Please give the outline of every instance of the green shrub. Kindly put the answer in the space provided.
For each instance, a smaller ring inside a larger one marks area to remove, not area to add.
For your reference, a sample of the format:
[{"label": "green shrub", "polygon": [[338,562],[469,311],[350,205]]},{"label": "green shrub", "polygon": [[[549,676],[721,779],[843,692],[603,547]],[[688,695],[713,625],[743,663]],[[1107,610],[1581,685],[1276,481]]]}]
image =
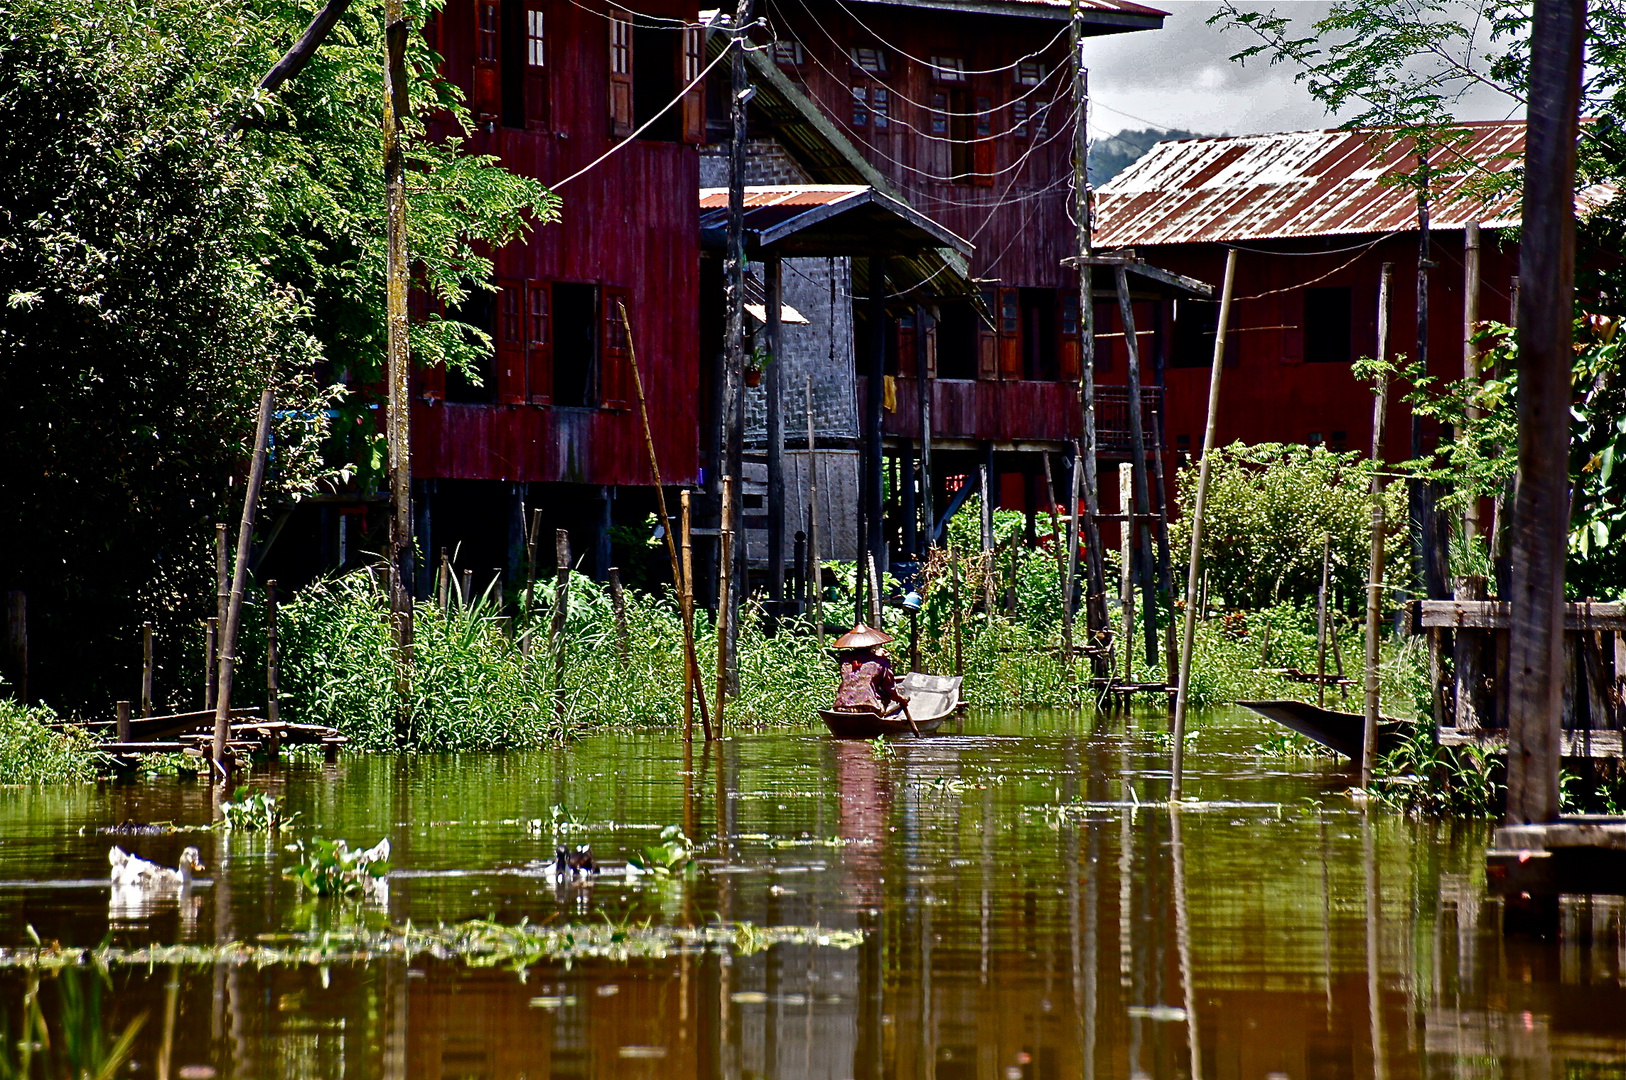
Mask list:
[{"label": "green shrub", "polygon": [[52,726],[58,722],[55,714],[46,708],[24,706],[10,700],[0,699],[0,785],[82,782],[94,779],[102,759],[88,735],[76,729]]}]

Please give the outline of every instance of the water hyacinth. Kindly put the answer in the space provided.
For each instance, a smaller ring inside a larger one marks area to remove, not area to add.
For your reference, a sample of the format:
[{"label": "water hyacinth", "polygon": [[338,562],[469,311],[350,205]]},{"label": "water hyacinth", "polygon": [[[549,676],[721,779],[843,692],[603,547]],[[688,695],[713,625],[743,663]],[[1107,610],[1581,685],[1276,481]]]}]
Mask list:
[{"label": "water hyacinth", "polygon": [[102,755],[95,750],[92,739],[81,730],[58,725],[57,716],[47,708],[25,706],[8,699],[0,699],[0,785],[66,783],[93,779],[102,763]]}]

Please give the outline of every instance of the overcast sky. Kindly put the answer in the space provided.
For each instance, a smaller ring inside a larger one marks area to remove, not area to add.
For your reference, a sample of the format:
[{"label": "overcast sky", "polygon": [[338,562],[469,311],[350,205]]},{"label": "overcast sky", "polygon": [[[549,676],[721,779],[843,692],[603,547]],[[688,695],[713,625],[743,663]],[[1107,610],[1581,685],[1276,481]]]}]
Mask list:
[{"label": "overcast sky", "polygon": [[[1142,0],[1170,13],[1162,29],[1095,38],[1085,44],[1092,100],[1092,138],[1113,134],[1126,128],[1179,128],[1210,135],[1239,134],[1336,126],[1341,118],[1329,118],[1284,65],[1270,66],[1263,57],[1251,59],[1245,67],[1228,59],[1255,41],[1241,31],[1222,32],[1205,21],[1219,6],[1212,0]],[[1244,10],[1274,10],[1292,16],[1307,34],[1309,24],[1326,13],[1331,4],[1309,0],[1278,0],[1274,3],[1239,3]],[[1511,103],[1498,95],[1486,94],[1467,99],[1459,110],[1459,120],[1505,118]]]}]

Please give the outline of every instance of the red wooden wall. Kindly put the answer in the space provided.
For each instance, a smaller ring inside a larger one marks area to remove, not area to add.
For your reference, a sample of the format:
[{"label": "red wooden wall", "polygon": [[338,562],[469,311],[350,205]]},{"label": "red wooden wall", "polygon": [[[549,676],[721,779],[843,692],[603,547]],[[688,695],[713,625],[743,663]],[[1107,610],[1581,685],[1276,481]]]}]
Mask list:
[{"label": "red wooden wall", "polygon": [[[635,141],[562,189],[562,218],[496,253],[496,279],[514,288],[514,315],[529,316],[531,299],[553,282],[598,285],[611,316],[616,295],[626,298],[664,481],[692,483],[698,471],[699,301],[698,164],[697,133],[680,108],[674,141]],[[611,149],[626,132],[625,98],[611,94],[627,82],[612,72],[612,41],[620,23],[600,0],[450,0],[426,33],[444,58],[442,75],[460,87],[482,121],[465,146],[470,152],[495,155],[514,171],[553,185]],[[420,380],[413,418],[414,474],[421,477],[637,485],[651,482],[629,374],[606,357],[600,408],[563,408],[548,402],[545,352],[524,344],[528,329],[511,346],[499,339],[496,399],[491,405],[437,401],[434,376]],[[523,63],[524,115],[502,112],[503,60],[528,59],[529,39],[520,50],[502,46],[502,33],[529,35],[534,11],[543,20],[543,65]],[[639,0],[641,14],[695,21],[695,0]],[[669,33],[674,80],[682,73],[682,39]],[[453,134],[442,122],[436,133]]]}]

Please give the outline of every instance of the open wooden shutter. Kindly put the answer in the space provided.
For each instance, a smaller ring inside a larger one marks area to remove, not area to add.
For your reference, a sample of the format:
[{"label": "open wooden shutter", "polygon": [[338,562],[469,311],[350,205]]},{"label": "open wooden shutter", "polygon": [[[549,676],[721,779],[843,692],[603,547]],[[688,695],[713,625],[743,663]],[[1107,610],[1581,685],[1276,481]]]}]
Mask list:
[{"label": "open wooden shutter", "polygon": [[1070,288],[1060,290],[1058,348],[1058,366],[1060,381],[1077,383],[1081,376],[1081,349],[1080,296],[1078,291]]},{"label": "open wooden shutter", "polygon": [[601,313],[602,320],[601,393],[602,407],[609,409],[626,409],[631,388],[630,355],[631,350],[626,327],[622,320],[622,305],[626,306],[629,322],[632,315],[628,289],[607,287],[602,290]]},{"label": "open wooden shutter", "polygon": [[897,373],[899,377],[914,378],[919,370],[918,355],[919,338],[916,325],[917,315],[913,310],[899,317],[896,321],[897,347]]},{"label": "open wooden shutter", "polygon": [[612,8],[609,13],[609,108],[612,138],[624,138],[633,132],[633,24],[631,15],[625,11]]},{"label": "open wooden shutter", "polygon": [[[977,321],[977,378],[984,380],[993,380],[999,378],[999,339],[995,328],[987,323],[983,314],[979,313]],[[998,319],[997,295],[994,289],[982,289],[981,295],[987,318]]]},{"label": "open wooden shutter", "polygon": [[523,316],[524,292],[522,282],[501,278],[498,282],[497,315],[495,331],[496,365],[496,400],[502,404],[515,405],[524,403],[526,396],[526,381]]},{"label": "open wooden shutter", "polygon": [[529,401],[536,405],[550,405],[553,380],[553,345],[550,286],[545,282],[529,282],[526,289],[525,348]]},{"label": "open wooden shutter", "polygon": [[474,6],[476,43],[472,103],[477,120],[496,120],[501,108],[501,14],[499,0],[477,0]]},{"label": "open wooden shutter", "polygon": [[[681,140],[687,144],[702,144],[705,140],[705,89],[703,83],[696,85],[684,94],[681,106]],[[703,27],[687,27],[682,32],[682,44],[679,71],[679,88],[687,87],[698,79],[704,67],[704,46]]]},{"label": "open wooden shutter", "polygon": [[550,122],[547,61],[548,43],[547,32],[549,28],[548,15],[543,8],[543,0],[526,0],[524,54],[525,58],[524,107],[526,126],[529,130],[548,130]]},{"label": "open wooden shutter", "polygon": [[1021,379],[1021,316],[1018,292],[1015,288],[999,288],[997,292],[998,306],[996,317],[998,326],[999,366],[999,378],[1009,380]]}]

